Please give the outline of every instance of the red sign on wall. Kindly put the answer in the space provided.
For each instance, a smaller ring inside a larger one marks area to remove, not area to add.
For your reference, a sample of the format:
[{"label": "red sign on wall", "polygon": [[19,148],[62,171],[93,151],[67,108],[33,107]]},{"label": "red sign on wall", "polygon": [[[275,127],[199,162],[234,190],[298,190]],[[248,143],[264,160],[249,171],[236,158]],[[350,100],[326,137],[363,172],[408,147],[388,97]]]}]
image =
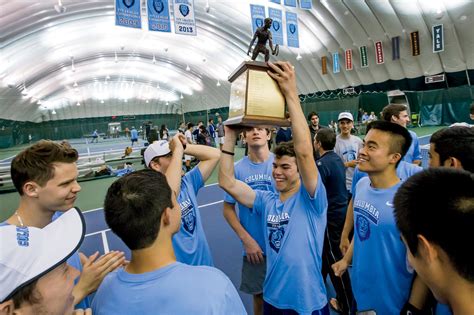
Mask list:
[{"label": "red sign on wall", "polygon": [[384,63],[384,59],[383,48],[382,41],[377,41],[376,43],[375,41],[375,46],[376,60],[376,64],[382,64]]},{"label": "red sign on wall", "polygon": [[345,68],[347,71],[352,70],[353,70],[352,51],[352,49],[346,49],[345,52]]}]

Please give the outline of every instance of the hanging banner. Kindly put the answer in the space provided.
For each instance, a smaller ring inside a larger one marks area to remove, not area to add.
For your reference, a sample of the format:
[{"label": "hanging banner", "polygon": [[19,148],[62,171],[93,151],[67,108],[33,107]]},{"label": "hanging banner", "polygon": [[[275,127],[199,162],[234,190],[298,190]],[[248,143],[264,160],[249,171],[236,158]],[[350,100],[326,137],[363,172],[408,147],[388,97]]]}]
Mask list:
[{"label": "hanging banner", "polygon": [[400,59],[400,36],[397,36],[392,38],[392,60],[396,60]]},{"label": "hanging banner", "polygon": [[299,48],[299,44],[298,25],[298,20],[297,15],[296,13],[288,12],[287,10],[286,14],[287,34],[287,38],[288,46],[291,47]]},{"label": "hanging banner", "polygon": [[115,11],[116,15],[115,20],[115,24],[118,26],[123,26],[133,28],[141,28],[140,2],[139,0],[115,0]]},{"label": "hanging banner", "polygon": [[273,20],[271,28],[272,37],[272,41],[274,45],[278,44],[279,45],[284,45],[283,40],[283,29],[282,12],[281,10],[272,8],[268,8],[268,16]]},{"label": "hanging banner", "polygon": [[195,21],[194,6],[194,0],[174,0],[174,4],[173,8],[174,12],[175,30],[176,34],[188,35],[192,35],[196,36],[197,34]]},{"label": "hanging banner", "polygon": [[150,31],[171,32],[169,7],[168,0],[147,0],[148,27]]},{"label": "hanging banner", "polygon": [[300,7],[301,9],[310,10],[312,9],[312,1],[310,0],[300,0],[299,3],[300,3]]},{"label": "hanging banner", "polygon": [[328,57],[324,56],[322,57],[321,58],[321,64],[322,70],[322,74],[325,75],[327,74],[327,58]]},{"label": "hanging banner", "polygon": [[252,31],[253,35],[256,32],[257,28],[261,27],[264,25],[265,13],[265,7],[260,5],[256,5],[250,4],[251,15],[252,21]]},{"label": "hanging banner", "polygon": [[353,70],[352,53],[352,49],[346,49],[345,52],[345,70],[348,71]]},{"label": "hanging banner", "polygon": [[332,54],[333,58],[333,73],[338,73],[340,72],[340,68],[339,55],[338,53],[334,53]]},{"label": "hanging banner", "polygon": [[296,0],[284,0],[284,5],[292,7],[297,7]]},{"label": "hanging banner", "polygon": [[435,25],[432,27],[433,47],[433,53],[436,53],[444,51],[444,33],[443,24],[439,24],[441,25]]},{"label": "hanging banner", "polygon": [[360,54],[361,68],[369,67],[368,66],[367,47],[368,46],[361,46],[360,49]]},{"label": "hanging banner", "polygon": [[378,64],[379,65],[384,63],[384,57],[382,41],[379,41],[375,42],[375,48],[376,60],[376,64]]},{"label": "hanging banner", "polygon": [[420,55],[419,36],[419,32],[417,31],[410,33],[410,40],[411,46],[412,56],[416,56]]},{"label": "hanging banner", "polygon": [[281,0],[270,0],[270,2],[277,3],[277,4],[281,4]]}]

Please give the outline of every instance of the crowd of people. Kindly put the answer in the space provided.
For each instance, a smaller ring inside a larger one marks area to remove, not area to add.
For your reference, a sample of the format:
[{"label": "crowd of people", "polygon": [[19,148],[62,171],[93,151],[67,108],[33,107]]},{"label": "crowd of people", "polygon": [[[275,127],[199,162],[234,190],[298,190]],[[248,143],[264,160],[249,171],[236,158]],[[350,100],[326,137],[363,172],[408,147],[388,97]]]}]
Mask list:
[{"label": "crowd of people", "polygon": [[[207,128],[202,124],[181,124],[178,133],[171,137],[165,125],[160,130],[160,138],[144,150],[145,169],[121,177],[108,188],[104,203],[105,220],[108,226],[131,250],[131,261],[125,261],[124,253],[112,251],[101,256],[97,253],[87,257],[78,252],[85,233],[85,224],[81,212],[73,207],[81,188],[77,182],[77,151],[68,144],[42,140],[15,156],[11,166],[12,179],[21,199],[14,214],[0,225],[0,314],[189,314],[247,314],[235,286],[224,273],[214,267],[211,251],[207,241],[196,196],[218,164],[218,183],[225,192],[223,215],[242,243],[242,270],[239,290],[253,295],[253,314],[329,314],[329,309],[345,314],[432,314],[474,314],[474,260],[469,248],[474,220],[474,127],[456,126],[440,129],[431,136],[429,170],[422,170],[419,144],[415,134],[407,129],[407,106],[391,104],[384,108],[380,119],[369,122],[364,140],[351,134],[355,119],[350,112],[338,114],[338,135],[330,128],[320,126],[317,112],[304,117],[297,92],[294,68],[288,62],[275,62],[269,74],[278,84],[286,100],[291,126],[291,141],[281,141],[271,153],[268,143],[273,131],[259,126],[245,128],[224,126],[219,115],[217,126],[210,120]],[[247,146],[247,155],[234,162],[236,142],[241,132]],[[337,297],[328,300],[326,289],[327,275],[335,289]],[[191,156],[200,162],[183,174],[182,165],[190,166]]]}]

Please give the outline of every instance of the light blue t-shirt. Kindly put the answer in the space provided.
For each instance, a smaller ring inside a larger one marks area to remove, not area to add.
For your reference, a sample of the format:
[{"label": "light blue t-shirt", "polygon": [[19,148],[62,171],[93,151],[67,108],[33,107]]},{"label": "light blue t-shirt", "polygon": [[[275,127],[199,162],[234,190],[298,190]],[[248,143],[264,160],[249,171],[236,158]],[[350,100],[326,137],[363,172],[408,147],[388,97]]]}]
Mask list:
[{"label": "light blue t-shirt", "polygon": [[299,190],[292,196],[284,202],[280,201],[279,194],[268,191],[256,191],[256,198],[254,202],[254,211],[264,214],[264,234],[266,242],[267,270],[263,292],[263,297],[266,302],[277,308],[284,309],[291,309],[301,314],[309,314],[326,306],[327,302],[326,289],[321,273],[322,261],[321,257],[326,226],[327,201],[325,188],[318,173],[318,183],[313,197],[306,191],[302,182]]},{"label": "light blue t-shirt", "polygon": [[92,311],[94,315],[138,314],[158,314],[162,315],[189,314],[213,314],[217,315],[230,314],[247,314],[238,294],[235,288],[227,276],[217,269],[205,266],[191,266],[177,262],[159,269],[141,274],[132,274],[127,272],[122,268],[107,275],[97,292],[92,304]]},{"label": "light blue t-shirt", "polygon": [[357,305],[357,311],[375,310],[377,314],[399,314],[409,297],[414,272],[408,264],[406,248],[400,238],[400,233],[397,228],[393,212],[393,198],[401,182],[387,189],[377,189],[370,187],[370,178],[366,177],[360,180],[354,192],[354,239],[353,265],[351,279],[353,292]]},{"label": "light blue t-shirt", "polygon": [[[67,261],[67,265],[68,264],[76,269],[81,273],[82,273],[82,266],[78,252],[77,250]],[[91,304],[90,299],[91,295],[87,296],[81,301],[75,305],[76,310],[77,309],[84,309],[89,308]],[[52,221],[56,220],[57,218],[61,216],[64,212],[58,211],[56,211],[52,218]],[[10,224],[5,221],[0,223],[0,227],[9,225]],[[75,279],[74,283],[77,284],[79,277]]]},{"label": "light blue t-shirt", "polygon": [[412,140],[412,142],[408,150],[403,159],[403,161],[405,161],[409,163],[413,163],[413,161],[418,160],[422,160],[422,157],[420,149],[419,142],[418,138],[415,132],[408,130],[411,136]]},{"label": "light blue t-shirt", "polygon": [[[254,190],[271,191],[276,192],[272,176],[273,163],[274,159],[274,154],[270,153],[269,158],[265,161],[261,163],[254,163],[246,155],[234,165],[235,174],[235,178],[244,182]],[[255,211],[239,203],[238,206],[240,223],[258,244],[265,253],[265,240],[262,225],[262,214]],[[224,201],[231,204],[235,204],[236,200],[231,196],[229,194],[225,193]]]},{"label": "light blue t-shirt", "polygon": [[[414,164],[401,160],[399,164],[396,169],[397,176],[403,181],[404,181],[413,175],[423,170],[423,168]],[[351,190],[352,194],[353,193],[358,182],[361,178],[369,176],[366,172],[360,171],[358,167],[356,167],[354,172]]]},{"label": "light blue t-shirt", "polygon": [[182,178],[181,183],[181,187],[179,195],[177,199],[181,209],[181,226],[179,232],[173,236],[173,245],[176,257],[179,262],[191,265],[204,265],[213,266],[213,261],[209,246],[202,225],[200,212],[198,207],[197,196],[199,189],[205,185],[199,167],[195,167]]},{"label": "light blue t-shirt", "polygon": [[138,139],[138,131],[135,129],[133,129],[130,131],[131,135],[131,139]]}]

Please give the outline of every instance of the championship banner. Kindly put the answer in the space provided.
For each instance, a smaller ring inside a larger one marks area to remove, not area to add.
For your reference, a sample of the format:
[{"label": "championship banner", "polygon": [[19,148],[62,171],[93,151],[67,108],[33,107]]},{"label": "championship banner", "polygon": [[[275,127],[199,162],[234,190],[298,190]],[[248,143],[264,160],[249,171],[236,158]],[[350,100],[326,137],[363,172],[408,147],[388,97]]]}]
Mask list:
[{"label": "championship banner", "polygon": [[284,0],[284,5],[291,7],[297,7],[297,5],[296,0]]},{"label": "championship banner", "polygon": [[433,47],[433,53],[436,53],[444,51],[444,33],[443,24],[439,24],[441,25],[435,25],[432,27]]},{"label": "championship banner", "polygon": [[375,48],[376,60],[376,64],[378,64],[379,65],[384,63],[384,57],[382,41],[379,41],[375,42]]},{"label": "championship banner", "polygon": [[331,54],[333,55],[333,73],[339,73],[340,71],[339,55],[340,54],[336,53]]},{"label": "championship banner", "polygon": [[416,56],[420,55],[419,36],[419,32],[417,31],[410,33],[410,42],[411,46],[412,56]]},{"label": "championship banner", "polygon": [[115,20],[115,24],[118,26],[123,26],[133,28],[141,28],[140,2],[141,1],[135,0],[115,0],[115,11],[116,15]]},{"label": "championship banner", "polygon": [[171,32],[170,19],[169,5],[168,0],[147,0],[148,27],[150,31]]},{"label": "championship banner", "polygon": [[174,9],[175,31],[176,34],[188,35],[192,35],[196,36],[197,34],[196,29],[194,9],[194,0],[174,0],[174,4],[173,9]]},{"label": "championship banner", "polygon": [[312,9],[312,1],[310,0],[300,0],[299,3],[300,3],[300,7],[301,9],[310,10]]},{"label": "championship banner", "polygon": [[348,71],[353,70],[352,52],[352,49],[346,49],[345,52],[345,70]]},{"label": "championship banner", "polygon": [[270,0],[270,2],[277,3],[277,4],[281,4],[281,0]]},{"label": "championship banner", "polygon": [[361,46],[360,49],[360,54],[361,68],[369,67],[368,66],[367,47],[368,46]]},{"label": "championship banner", "polygon": [[251,15],[252,23],[252,34],[256,33],[257,28],[262,27],[264,24],[264,19],[266,18],[265,13],[265,7],[260,5],[256,5],[250,4]]},{"label": "championship banner", "polygon": [[299,48],[299,44],[298,25],[298,20],[297,15],[296,13],[288,12],[287,10],[286,15],[287,33],[287,37],[288,47],[292,47]]},{"label": "championship banner", "polygon": [[272,36],[272,41],[274,45],[278,44],[279,45],[284,45],[283,38],[283,29],[282,12],[281,10],[272,8],[268,8],[268,16],[273,20],[271,28]]},{"label": "championship banner", "polygon": [[327,74],[327,58],[328,57],[324,56],[322,57],[321,58],[322,74],[325,75]]},{"label": "championship banner", "polygon": [[400,36],[397,36],[392,38],[392,60],[396,60],[400,59]]}]

